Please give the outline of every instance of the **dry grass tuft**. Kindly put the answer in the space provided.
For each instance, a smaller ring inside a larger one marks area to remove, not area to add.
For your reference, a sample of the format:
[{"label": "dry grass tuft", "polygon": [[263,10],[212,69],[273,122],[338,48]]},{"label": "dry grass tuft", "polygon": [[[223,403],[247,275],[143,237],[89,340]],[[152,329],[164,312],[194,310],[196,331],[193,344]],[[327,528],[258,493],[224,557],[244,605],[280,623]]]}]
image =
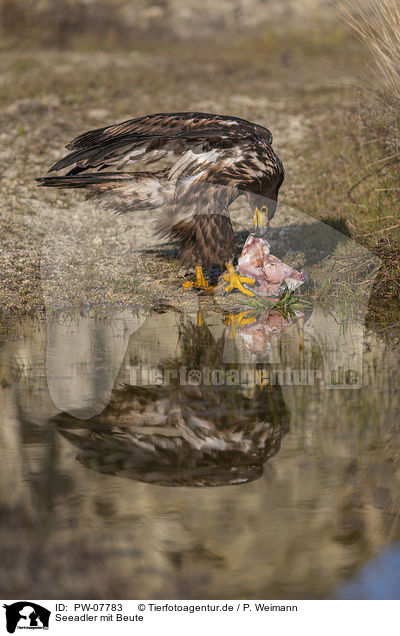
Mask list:
[{"label": "dry grass tuft", "polygon": [[380,84],[396,98],[400,100],[400,4],[398,0],[378,0],[365,7],[365,3],[360,0],[340,0],[335,8],[343,20],[344,24],[358,36],[367,46],[371,52],[376,69],[375,74]]},{"label": "dry grass tuft", "polygon": [[371,56],[369,67],[372,72],[372,80],[369,89],[361,91],[358,116],[360,124],[358,139],[354,140],[354,161],[361,159],[362,173],[353,178],[348,191],[349,206],[358,211],[356,218],[351,219],[356,231],[355,236],[381,258],[382,266],[376,288],[376,300],[400,298],[400,252],[398,247],[400,232],[399,204],[400,194],[399,182],[400,144],[400,0],[376,0],[367,4],[362,0],[338,0],[333,7],[345,24],[367,47]]}]

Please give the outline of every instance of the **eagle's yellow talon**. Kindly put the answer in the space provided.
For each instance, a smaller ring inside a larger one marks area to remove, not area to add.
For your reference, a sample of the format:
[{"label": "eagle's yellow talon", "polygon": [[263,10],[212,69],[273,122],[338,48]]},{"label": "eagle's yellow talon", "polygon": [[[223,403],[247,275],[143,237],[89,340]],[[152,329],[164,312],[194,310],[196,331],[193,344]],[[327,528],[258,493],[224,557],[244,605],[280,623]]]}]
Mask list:
[{"label": "eagle's yellow talon", "polygon": [[189,290],[187,289],[193,288],[206,291],[210,291],[213,287],[205,280],[202,270],[202,266],[196,266],[196,281],[185,281],[182,286],[184,290]]},{"label": "eagle's yellow talon", "polygon": [[237,272],[232,264],[227,264],[227,273],[223,275],[223,278],[228,284],[224,291],[228,293],[234,289],[238,289],[242,293],[249,296],[254,296],[254,293],[250,290],[246,289],[242,284],[255,285],[255,279],[248,277],[242,276]]}]

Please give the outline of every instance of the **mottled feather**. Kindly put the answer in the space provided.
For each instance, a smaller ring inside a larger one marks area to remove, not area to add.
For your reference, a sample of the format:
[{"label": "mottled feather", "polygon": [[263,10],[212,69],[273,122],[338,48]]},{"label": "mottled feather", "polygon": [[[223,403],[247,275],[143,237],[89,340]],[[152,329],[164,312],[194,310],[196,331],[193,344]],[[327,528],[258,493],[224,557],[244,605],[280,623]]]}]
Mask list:
[{"label": "mottled feather", "polygon": [[[87,188],[87,197],[102,200],[105,205],[120,213],[151,209],[162,210],[157,216],[156,227],[158,233],[179,240],[185,262],[200,265],[222,264],[231,261],[235,253],[234,237],[228,207],[240,194],[246,194],[252,206],[272,202],[269,217],[273,217],[279,188],[284,178],[283,166],[272,148],[272,135],[268,129],[240,118],[214,114],[190,112],[189,113],[157,114],[142,117],[83,133],[66,146],[71,152],[51,166],[49,172],[69,171],[58,176],[44,177],[38,180],[45,186],[76,188]],[[154,164],[154,169],[149,171],[148,166]]]}]

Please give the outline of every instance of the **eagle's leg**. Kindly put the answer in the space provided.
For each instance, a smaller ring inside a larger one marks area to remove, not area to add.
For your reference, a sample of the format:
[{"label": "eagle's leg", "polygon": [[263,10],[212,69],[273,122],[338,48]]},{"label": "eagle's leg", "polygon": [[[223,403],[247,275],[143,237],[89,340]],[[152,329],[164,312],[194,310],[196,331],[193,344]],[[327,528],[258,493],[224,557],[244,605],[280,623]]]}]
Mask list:
[{"label": "eagle's leg", "polygon": [[213,288],[205,279],[201,266],[196,266],[196,281],[185,281],[183,284],[183,289],[188,290],[186,289],[193,288],[203,290],[209,290]]},{"label": "eagle's leg", "polygon": [[255,285],[255,279],[253,278],[242,276],[236,271],[234,266],[232,262],[226,264],[227,272],[223,276],[224,281],[228,284],[224,291],[226,294],[234,289],[238,289],[242,293],[249,296],[254,296],[254,293],[250,290],[246,289],[242,284]]},{"label": "eagle's leg", "polygon": [[257,230],[260,227],[264,227],[264,228],[268,229],[269,225],[269,220],[267,216],[267,209],[264,205],[260,210],[256,207],[253,219],[254,225]]}]

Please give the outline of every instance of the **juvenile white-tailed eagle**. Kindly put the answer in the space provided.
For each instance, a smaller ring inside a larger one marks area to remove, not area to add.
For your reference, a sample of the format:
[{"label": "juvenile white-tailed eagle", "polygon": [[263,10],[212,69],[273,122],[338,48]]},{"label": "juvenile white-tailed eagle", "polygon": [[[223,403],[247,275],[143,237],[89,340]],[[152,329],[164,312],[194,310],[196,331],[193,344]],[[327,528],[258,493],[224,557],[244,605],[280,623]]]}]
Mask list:
[{"label": "juvenile white-tailed eagle", "polygon": [[[236,247],[228,206],[241,194],[246,195],[252,208],[256,226],[268,223],[275,213],[278,192],[284,178],[284,167],[272,147],[272,135],[268,129],[240,118],[208,113],[186,112],[180,113],[153,114],[83,133],[65,147],[71,152],[54,164],[48,171],[64,171],[60,175],[42,177],[37,180],[44,186],[67,188],[86,188],[88,198],[101,199],[105,205],[119,213],[163,208],[163,214],[155,221],[158,234],[178,239],[185,264],[196,266],[196,283],[185,283],[184,287],[208,288],[202,269],[213,264],[226,265],[227,291],[235,288],[252,295],[242,284],[255,282],[239,276],[233,266]],[[147,169],[150,164],[156,164],[152,171]]]}]

